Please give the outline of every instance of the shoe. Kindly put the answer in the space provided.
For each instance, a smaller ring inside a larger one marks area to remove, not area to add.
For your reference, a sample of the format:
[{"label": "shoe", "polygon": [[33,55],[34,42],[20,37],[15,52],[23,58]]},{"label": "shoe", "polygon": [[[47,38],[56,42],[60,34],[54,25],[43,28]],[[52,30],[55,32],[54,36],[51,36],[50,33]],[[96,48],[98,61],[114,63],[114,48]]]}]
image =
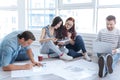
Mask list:
[{"label": "shoe", "polygon": [[87,53],[86,52],[84,56],[85,60],[86,60],[90,62],[92,61],[90,57],[89,57]]},{"label": "shoe", "polygon": [[98,61],[99,71],[98,75],[100,75],[98,76],[102,78],[103,77],[107,74],[105,63],[105,59],[104,56],[100,56],[99,60]]},{"label": "shoe", "polygon": [[73,57],[66,55],[68,54],[62,53],[64,54],[60,56],[60,59],[66,60],[70,61],[68,60],[73,60]]},{"label": "shoe", "polygon": [[113,59],[111,55],[109,54],[105,57],[107,57],[107,69],[110,74],[113,72],[112,63],[113,63]]}]

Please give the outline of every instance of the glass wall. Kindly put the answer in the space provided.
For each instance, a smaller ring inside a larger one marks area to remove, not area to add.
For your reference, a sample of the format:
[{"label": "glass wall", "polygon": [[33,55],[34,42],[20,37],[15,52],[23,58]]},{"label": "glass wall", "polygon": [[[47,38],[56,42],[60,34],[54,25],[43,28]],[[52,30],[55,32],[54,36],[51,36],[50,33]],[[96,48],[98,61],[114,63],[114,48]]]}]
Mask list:
[{"label": "glass wall", "polygon": [[12,0],[8,2],[8,0],[1,0],[0,3],[0,40],[2,38],[7,34],[13,31],[18,29],[18,17],[17,4],[17,0]]},{"label": "glass wall", "polygon": [[120,12],[120,4],[119,0],[111,0],[113,1],[109,0],[99,0],[98,3],[98,7],[97,5],[98,10],[98,14],[97,18],[98,16],[97,22],[97,26],[96,24],[97,29],[97,33],[100,29],[107,27],[106,26],[105,20],[108,15],[114,15],[116,18],[116,23],[117,21],[116,26],[116,27],[120,29],[120,14],[119,16]]},{"label": "glass wall", "polygon": [[28,15],[29,23],[28,27],[29,29],[33,29],[38,30],[45,26],[50,24],[51,22],[51,21],[55,15],[55,0],[29,0],[30,2],[29,1]]},{"label": "glass wall", "polygon": [[119,17],[120,9],[120,2],[117,0],[112,1],[108,0],[41,0],[43,1],[35,0],[30,0],[29,5],[29,27],[27,28],[31,29],[35,29],[37,30],[42,28],[40,27],[43,27],[51,23],[52,19],[57,15],[61,16],[64,22],[68,17],[72,17],[75,18],[76,29],[78,33],[96,33],[101,29],[106,27],[105,19],[108,15],[112,15],[116,16],[117,22],[116,27],[119,28],[120,22],[120,15]]},{"label": "glass wall", "polygon": [[92,33],[93,31],[93,23],[92,25],[93,21],[93,9],[76,9],[72,10],[60,10],[60,15],[64,21],[65,23],[65,20],[69,17],[73,17],[75,19],[75,23],[76,27],[75,27],[77,32],[82,32],[83,33],[87,32]]},{"label": "glass wall", "polygon": [[39,30],[43,27],[49,24],[51,24],[51,22],[54,17],[58,15],[61,16],[64,22],[69,17],[71,17],[75,18],[76,28],[77,32],[80,33],[96,33],[101,29],[106,27],[106,25],[105,20],[108,15],[115,15],[117,20],[116,27],[120,29],[120,1],[118,0],[113,0],[115,1],[109,0],[10,0],[8,3],[8,0],[1,0],[0,3],[0,39],[4,37],[4,36],[12,31],[20,29],[25,30],[25,29],[34,30]]}]

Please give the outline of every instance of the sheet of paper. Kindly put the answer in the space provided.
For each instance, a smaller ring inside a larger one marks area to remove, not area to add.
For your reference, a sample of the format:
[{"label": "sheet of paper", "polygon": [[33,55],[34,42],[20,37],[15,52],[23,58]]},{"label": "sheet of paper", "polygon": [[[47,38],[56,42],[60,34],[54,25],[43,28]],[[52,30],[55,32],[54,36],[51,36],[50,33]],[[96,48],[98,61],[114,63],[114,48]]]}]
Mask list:
[{"label": "sheet of paper", "polygon": [[65,39],[67,40],[60,40],[56,42],[61,42],[65,43],[69,41],[69,39]]},{"label": "sheet of paper", "polygon": [[62,70],[61,69],[59,73],[55,73],[55,74],[60,76],[66,79],[67,80],[79,80],[92,76],[92,75],[97,73],[98,69],[98,67],[97,63],[89,62],[81,59],[81,60],[71,62],[67,63],[65,68]]},{"label": "sheet of paper", "polygon": [[64,61],[60,60],[50,61],[46,61],[44,62],[44,66],[42,67],[34,67],[33,69],[29,70],[20,70],[12,71],[11,74],[12,77],[26,77],[36,75],[43,76],[41,75],[53,74],[61,77],[67,80],[79,80],[84,79],[90,77],[95,74],[97,74],[98,68],[98,67],[97,63],[91,62],[85,61],[87,60],[80,59],[80,60],[68,62],[66,64]]},{"label": "sheet of paper", "polygon": [[5,80],[5,78],[10,77],[10,72],[7,72],[3,71],[1,67],[0,68],[0,80]]},{"label": "sheet of paper", "polygon": [[65,62],[61,60],[56,60],[54,61],[47,61],[42,63],[43,65],[43,67],[39,67],[41,68],[37,67],[33,68],[33,71],[36,72],[40,72],[42,74],[48,74],[58,72],[56,71],[65,67]]},{"label": "sheet of paper", "polygon": [[11,71],[11,77],[26,77],[34,75],[35,74],[31,71],[33,70],[14,70],[16,71]]},{"label": "sheet of paper", "polygon": [[[37,76],[33,76],[29,79],[32,80],[67,80],[57,75],[53,74],[45,74],[43,75]],[[16,80],[17,80],[17,79],[16,78]],[[25,80],[26,80],[26,79],[25,78]]]},{"label": "sheet of paper", "polygon": [[[11,71],[11,77],[26,77],[36,75],[42,75],[47,74],[56,73],[58,69],[59,70],[61,68],[63,68],[65,64],[62,60],[56,60],[54,61],[47,61],[42,63],[43,65],[43,67],[36,67],[38,66],[34,67],[32,68],[34,69],[28,70],[19,70]],[[21,64],[23,64],[22,62]],[[20,64],[20,63],[19,62],[19,64]],[[25,63],[24,62],[24,64],[25,64]],[[58,65],[59,65],[59,66],[58,67]]]}]

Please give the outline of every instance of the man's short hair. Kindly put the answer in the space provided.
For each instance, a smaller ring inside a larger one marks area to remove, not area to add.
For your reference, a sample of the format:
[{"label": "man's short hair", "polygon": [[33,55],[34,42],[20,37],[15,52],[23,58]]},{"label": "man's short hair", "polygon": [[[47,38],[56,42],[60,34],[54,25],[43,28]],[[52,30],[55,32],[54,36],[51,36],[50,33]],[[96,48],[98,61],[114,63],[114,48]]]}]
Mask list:
[{"label": "man's short hair", "polygon": [[26,41],[30,39],[34,41],[35,41],[35,37],[32,32],[28,31],[26,31],[22,32],[22,33],[17,35],[17,36],[19,39],[24,38],[25,40]]},{"label": "man's short hair", "polygon": [[108,15],[110,16],[107,16],[106,20],[109,21],[114,20],[116,23],[116,17],[112,15]]}]

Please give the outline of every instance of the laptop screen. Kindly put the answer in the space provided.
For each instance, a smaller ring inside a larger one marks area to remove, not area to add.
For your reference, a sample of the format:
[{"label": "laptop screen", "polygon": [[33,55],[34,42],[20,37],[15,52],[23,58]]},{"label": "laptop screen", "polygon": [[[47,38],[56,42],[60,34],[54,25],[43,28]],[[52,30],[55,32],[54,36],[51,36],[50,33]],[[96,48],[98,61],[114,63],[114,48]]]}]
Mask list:
[{"label": "laptop screen", "polygon": [[99,53],[97,54],[101,53],[99,54],[106,53],[112,54],[112,44],[111,43],[96,41],[98,42],[93,42],[93,52],[95,53]]}]

